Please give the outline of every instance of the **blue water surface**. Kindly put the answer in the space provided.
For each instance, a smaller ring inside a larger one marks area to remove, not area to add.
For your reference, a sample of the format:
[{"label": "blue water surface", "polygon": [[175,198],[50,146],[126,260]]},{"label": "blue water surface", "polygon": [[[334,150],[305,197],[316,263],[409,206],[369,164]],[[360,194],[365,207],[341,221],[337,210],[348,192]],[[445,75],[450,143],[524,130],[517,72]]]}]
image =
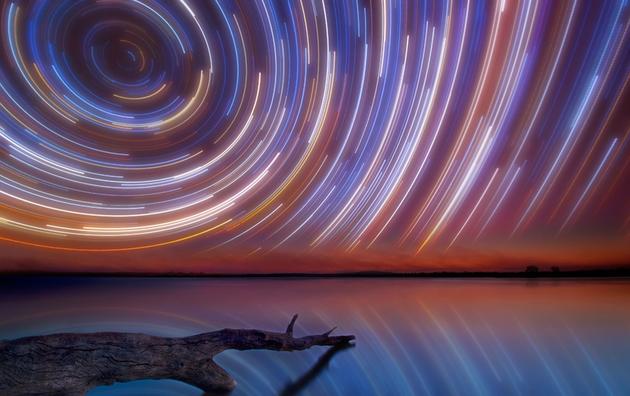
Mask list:
[{"label": "blue water surface", "polygon": [[[300,352],[250,351],[225,351],[214,359],[238,381],[233,395],[303,394],[308,395],[566,395],[630,395],[630,282],[625,280],[583,280],[579,281],[370,279],[299,279],[89,278],[3,279],[0,289],[0,339],[61,332],[126,331],[178,337],[224,328],[257,328],[282,332],[293,313],[301,314],[295,329],[296,336],[323,332],[336,325],[336,334],[354,334],[357,338],[355,347],[336,352],[319,372],[304,380],[328,349],[321,346]],[[173,380],[142,380],[93,388],[89,396],[119,395],[202,395],[202,391],[192,386]]]}]

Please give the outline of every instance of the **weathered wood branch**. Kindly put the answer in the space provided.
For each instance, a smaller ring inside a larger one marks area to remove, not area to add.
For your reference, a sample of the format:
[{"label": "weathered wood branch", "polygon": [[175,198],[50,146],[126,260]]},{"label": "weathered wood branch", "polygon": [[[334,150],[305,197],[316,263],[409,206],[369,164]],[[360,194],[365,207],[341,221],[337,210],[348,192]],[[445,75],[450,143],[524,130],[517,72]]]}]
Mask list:
[{"label": "weathered wood branch", "polygon": [[225,329],[183,338],[160,337],[134,333],[119,333],[109,332],[84,334],[66,333],[22,338],[8,341],[0,341],[0,395],[81,395],[96,386],[142,379],[173,379],[194,385],[207,392],[225,392],[234,388],[235,382],[227,372],[212,360],[215,355],[227,349],[245,350],[260,349],[283,351],[303,350],[314,346],[337,346],[347,344],[355,338],[351,335],[329,336],[332,330],[322,334],[293,338],[293,328],[298,315],[295,315],[284,333],[279,333],[253,329]]}]

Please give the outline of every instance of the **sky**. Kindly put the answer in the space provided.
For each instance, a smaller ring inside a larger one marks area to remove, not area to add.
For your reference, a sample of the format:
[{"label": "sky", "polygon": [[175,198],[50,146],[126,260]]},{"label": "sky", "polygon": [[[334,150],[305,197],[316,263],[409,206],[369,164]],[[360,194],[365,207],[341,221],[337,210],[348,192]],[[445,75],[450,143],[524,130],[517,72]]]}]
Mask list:
[{"label": "sky", "polygon": [[599,267],[630,263],[630,11],[627,1],[340,1],[324,0],[254,1],[68,0],[28,2],[13,0],[0,5],[0,270],[207,272],[329,272],[367,270],[415,271],[424,270],[519,269],[528,264]]}]

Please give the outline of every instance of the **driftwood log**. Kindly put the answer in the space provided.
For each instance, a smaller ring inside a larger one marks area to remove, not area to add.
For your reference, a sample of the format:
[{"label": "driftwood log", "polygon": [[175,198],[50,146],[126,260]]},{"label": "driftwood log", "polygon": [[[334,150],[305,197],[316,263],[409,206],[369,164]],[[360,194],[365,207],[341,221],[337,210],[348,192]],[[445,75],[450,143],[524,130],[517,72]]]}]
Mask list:
[{"label": "driftwood log", "polygon": [[299,351],[315,346],[344,346],[354,339],[353,335],[331,336],[332,329],[326,333],[295,338],[292,331],[298,315],[295,314],[284,333],[250,329],[226,329],[180,338],[157,337],[143,334],[107,332],[86,334],[68,333],[29,337],[0,342],[0,395],[83,395],[92,387],[142,379],[174,379],[196,386],[206,392],[215,394],[229,392],[237,384],[226,371],[213,361],[213,357],[222,351],[230,349],[242,350],[261,349],[281,351]]}]

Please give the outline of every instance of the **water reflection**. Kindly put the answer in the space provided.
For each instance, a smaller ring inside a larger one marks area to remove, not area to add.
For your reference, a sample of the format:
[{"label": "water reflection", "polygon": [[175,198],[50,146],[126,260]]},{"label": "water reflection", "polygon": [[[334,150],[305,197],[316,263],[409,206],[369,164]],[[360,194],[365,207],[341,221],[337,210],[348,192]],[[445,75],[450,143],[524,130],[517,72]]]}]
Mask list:
[{"label": "water reflection", "polygon": [[329,348],[308,371],[295,381],[285,386],[280,395],[283,396],[291,396],[296,395],[305,390],[309,384],[315,380],[323,372],[334,356],[340,352],[354,347],[354,344],[341,344]]},{"label": "water reflection", "polygon": [[[351,279],[298,280],[130,279],[103,279],[5,280],[0,285],[0,338],[69,331],[134,331],[166,336],[184,336],[224,327],[248,327],[282,331],[292,313],[301,313],[294,334],[318,333],[337,325],[340,332],[357,335],[357,347],[334,354],[323,347],[301,352],[225,351],[215,359],[239,382],[234,395],[303,394],[381,394],[386,395],[505,394],[630,394],[630,378],[625,374],[630,361],[630,283],[626,281],[570,281],[540,282],[534,285],[519,281]],[[140,381],[98,388],[89,395],[201,395],[196,388],[173,381]]]}]

